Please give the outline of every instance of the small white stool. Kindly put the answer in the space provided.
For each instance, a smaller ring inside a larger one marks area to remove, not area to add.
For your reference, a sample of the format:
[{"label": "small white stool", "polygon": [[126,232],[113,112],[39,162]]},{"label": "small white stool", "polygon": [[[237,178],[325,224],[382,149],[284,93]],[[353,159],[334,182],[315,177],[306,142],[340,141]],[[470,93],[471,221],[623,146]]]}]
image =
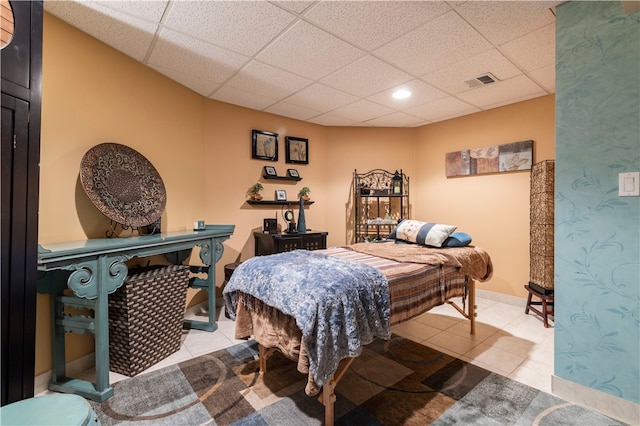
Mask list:
[{"label": "small white stool", "polygon": [[100,426],[101,424],[96,414],[88,402],[82,396],[71,394],[51,394],[38,397],[34,397],[19,401],[0,407],[0,424],[4,426],[15,425],[27,425],[31,426],[42,425],[95,426]]}]

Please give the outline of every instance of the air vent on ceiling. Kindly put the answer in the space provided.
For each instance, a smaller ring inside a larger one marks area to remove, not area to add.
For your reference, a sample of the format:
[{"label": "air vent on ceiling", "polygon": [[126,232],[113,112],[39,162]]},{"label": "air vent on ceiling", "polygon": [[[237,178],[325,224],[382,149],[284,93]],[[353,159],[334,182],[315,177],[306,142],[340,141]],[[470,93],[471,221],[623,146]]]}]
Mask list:
[{"label": "air vent on ceiling", "polygon": [[482,75],[481,75],[470,80],[465,81],[466,84],[471,88],[478,87],[480,86],[490,84],[499,81],[495,76],[490,73],[486,73]]}]

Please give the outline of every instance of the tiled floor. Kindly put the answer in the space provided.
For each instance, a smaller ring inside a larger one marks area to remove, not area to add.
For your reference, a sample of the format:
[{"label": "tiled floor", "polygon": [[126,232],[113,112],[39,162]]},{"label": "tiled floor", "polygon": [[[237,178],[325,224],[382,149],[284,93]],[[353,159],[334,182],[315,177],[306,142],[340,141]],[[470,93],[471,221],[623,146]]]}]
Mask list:
[{"label": "tiled floor", "polygon": [[[393,332],[489,370],[547,392],[551,393],[551,377],[553,373],[553,328],[544,328],[541,319],[534,314],[524,315],[524,308],[499,302],[487,298],[477,297],[478,312],[475,335],[469,334],[469,323],[452,307],[448,305],[440,306],[421,316],[393,328]],[[195,330],[184,330],[183,335],[183,343],[180,350],[146,371],[151,371],[238,343],[234,338],[234,322],[226,318],[221,307],[218,313],[218,329],[214,333]],[[111,384],[128,377],[115,373],[110,373]],[[91,377],[92,371],[86,371],[84,375]]]}]

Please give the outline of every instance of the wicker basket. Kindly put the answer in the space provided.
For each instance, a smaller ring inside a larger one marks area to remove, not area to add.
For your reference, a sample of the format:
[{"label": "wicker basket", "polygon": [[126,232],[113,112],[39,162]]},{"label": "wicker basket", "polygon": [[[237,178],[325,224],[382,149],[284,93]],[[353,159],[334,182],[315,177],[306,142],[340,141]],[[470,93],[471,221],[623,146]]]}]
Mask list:
[{"label": "wicker basket", "polygon": [[146,268],[131,272],[121,287],[109,297],[109,334],[110,344],[109,348],[110,370],[128,376],[134,376],[180,349],[189,275],[189,267],[181,264]]}]

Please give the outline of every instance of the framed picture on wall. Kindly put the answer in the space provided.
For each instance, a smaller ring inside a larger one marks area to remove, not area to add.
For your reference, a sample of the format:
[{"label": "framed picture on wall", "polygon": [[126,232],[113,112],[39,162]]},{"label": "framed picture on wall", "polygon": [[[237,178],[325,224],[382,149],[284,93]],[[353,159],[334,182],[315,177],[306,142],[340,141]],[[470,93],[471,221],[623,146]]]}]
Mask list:
[{"label": "framed picture on wall", "polygon": [[289,176],[295,178],[299,178],[299,174],[297,170],[295,169],[288,169],[287,172]]},{"label": "framed picture on wall", "polygon": [[271,161],[278,161],[278,134],[254,129],[252,132],[252,158]]},{"label": "framed picture on wall", "polygon": [[276,200],[279,201],[285,201],[287,200],[286,191],[284,190],[276,190]]},{"label": "framed picture on wall", "polygon": [[275,168],[271,166],[265,166],[264,169],[264,175],[267,176],[277,176],[277,173]]},{"label": "framed picture on wall", "polygon": [[287,136],[285,139],[286,159],[286,163],[301,164],[309,164],[308,151],[308,139]]}]

